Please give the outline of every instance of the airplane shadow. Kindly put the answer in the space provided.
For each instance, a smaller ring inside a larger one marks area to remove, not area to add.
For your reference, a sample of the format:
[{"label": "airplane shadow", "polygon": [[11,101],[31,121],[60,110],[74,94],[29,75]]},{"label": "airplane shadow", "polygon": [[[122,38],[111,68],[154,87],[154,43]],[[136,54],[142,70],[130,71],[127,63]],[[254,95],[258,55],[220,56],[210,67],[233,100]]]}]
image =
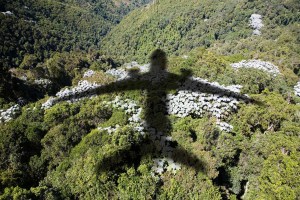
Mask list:
[{"label": "airplane shadow", "polygon": [[[163,155],[160,147],[153,145],[154,140],[151,139],[151,134],[162,133],[161,137],[167,137],[172,130],[172,126],[167,116],[167,106],[165,100],[167,97],[167,92],[178,88],[179,83],[187,82],[185,83],[198,86],[188,88],[189,91],[196,92],[207,93],[230,97],[249,103],[255,103],[260,104],[260,102],[254,100],[247,96],[222,87],[191,79],[192,72],[188,70],[183,70],[181,74],[179,75],[173,73],[167,72],[167,58],[166,54],[163,50],[157,49],[151,54],[150,61],[150,68],[149,72],[141,74],[137,71],[130,71],[129,77],[122,80],[98,87],[89,92],[91,95],[117,92],[133,90],[140,90],[147,91],[143,108],[144,110],[144,115],[143,117],[148,127],[155,129],[155,133],[149,133],[149,138],[146,140],[141,142],[135,143],[123,149],[118,150],[108,157],[104,158],[97,166],[97,171],[109,170],[113,168],[127,163],[137,164],[141,157],[151,154],[158,156]],[[167,152],[166,156],[181,164],[193,167],[197,171],[203,171],[205,167],[203,163],[198,157],[175,142],[169,144],[171,150],[169,154]],[[60,98],[59,100],[67,100],[73,98],[72,96]],[[80,94],[76,94],[76,98],[80,97]],[[82,96],[86,96],[86,92]]]}]

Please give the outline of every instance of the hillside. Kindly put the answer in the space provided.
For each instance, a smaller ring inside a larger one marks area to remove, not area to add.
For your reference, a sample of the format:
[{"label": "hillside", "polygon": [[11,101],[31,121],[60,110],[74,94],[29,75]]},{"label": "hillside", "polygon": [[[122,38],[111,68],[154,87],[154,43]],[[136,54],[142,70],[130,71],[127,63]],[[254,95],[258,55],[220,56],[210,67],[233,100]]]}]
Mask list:
[{"label": "hillside", "polygon": [[[23,80],[13,79],[8,71],[15,68],[23,71],[17,73],[22,75],[17,78],[24,77],[45,78],[51,79],[51,72],[48,73],[46,68],[43,66],[46,60],[54,56],[58,53],[63,53],[76,51],[79,52],[85,52],[92,51],[100,47],[102,38],[108,33],[113,26],[119,23],[123,16],[131,10],[148,2],[147,0],[136,0],[123,2],[119,1],[104,0],[94,1],[53,1],[43,0],[33,1],[29,0],[23,1],[5,1],[1,1],[0,10],[0,37],[2,38],[0,52],[0,98],[4,98],[11,101],[25,95],[20,88],[17,88],[16,84],[24,86]],[[32,71],[38,71],[43,77],[33,75]],[[8,93],[10,90],[21,94],[16,94]],[[32,73],[28,76],[24,75],[27,73]],[[40,89],[35,90],[40,91]]]},{"label": "hillside", "polygon": [[[145,57],[155,48],[163,48],[169,53],[175,55],[182,55],[187,52],[196,47],[210,48],[223,55],[240,54],[246,58],[258,58],[274,62],[278,65],[290,68],[298,73],[300,56],[299,44],[300,40],[299,35],[300,9],[298,1],[294,0],[282,2],[278,0],[268,1],[238,1],[234,0],[226,1],[217,1],[207,0],[199,1],[193,0],[189,1],[173,0],[158,0],[151,4],[143,7],[132,12],[117,26],[105,37],[104,42],[103,50],[113,55],[123,56],[131,60],[136,60],[140,62],[145,62]],[[253,14],[257,14],[260,18],[258,22],[253,20],[252,26],[250,19]]]},{"label": "hillside", "polygon": [[292,200],[300,198],[300,66],[299,5],[296,0],[282,1],[235,1],[157,0],[150,3],[146,0],[54,0],[20,1],[7,1],[0,5],[1,37],[5,38],[0,46],[0,199],[59,199],[180,199],[225,200],[279,199]]},{"label": "hillside", "polygon": [[[15,199],[133,199],[149,198],[160,199],[188,198],[205,199],[242,199],[273,198],[294,199],[300,195],[298,174],[300,169],[299,141],[300,125],[299,110],[300,96],[288,82],[278,67],[273,64],[256,60],[231,64],[231,60],[235,58],[216,55],[204,49],[195,49],[184,58],[180,57],[169,58],[168,66],[169,78],[161,83],[165,76],[145,76],[151,65],[140,65],[135,62],[124,65],[118,68],[97,69],[91,70],[86,68],[79,74],[72,87],[64,88],[53,97],[43,99],[22,107],[15,105],[8,109],[1,111],[0,140],[1,198],[5,199],[14,196]],[[168,107],[167,115],[160,110],[154,113],[155,117],[147,117],[149,99],[153,101],[162,100],[157,106],[164,105]],[[160,88],[168,88],[166,97],[162,98],[154,87],[157,80]],[[143,78],[134,78],[132,70],[139,70]],[[121,81],[119,86],[106,88],[106,84]],[[163,132],[157,131],[165,126],[166,121],[171,125]],[[99,88],[101,92],[96,96],[94,88]],[[145,88],[153,94],[146,96]],[[157,128],[147,126],[144,120]],[[259,68],[252,68],[254,61]],[[140,86],[143,90],[133,89]],[[129,78],[129,82],[121,82]],[[202,68],[197,66],[202,62]]]},{"label": "hillside", "polygon": [[98,48],[101,42],[101,38],[110,30],[112,26],[120,22],[123,16],[135,7],[147,2],[148,1],[129,1],[126,5],[122,1],[116,2],[110,0],[88,1],[55,1],[41,0],[35,1],[27,0],[25,1],[5,1],[1,3],[0,11],[1,23],[1,37],[3,41],[0,60],[4,68],[16,67],[21,64],[25,55],[32,60],[42,61],[44,58],[48,58],[54,52],[59,52],[75,50],[87,50],[91,48]]}]

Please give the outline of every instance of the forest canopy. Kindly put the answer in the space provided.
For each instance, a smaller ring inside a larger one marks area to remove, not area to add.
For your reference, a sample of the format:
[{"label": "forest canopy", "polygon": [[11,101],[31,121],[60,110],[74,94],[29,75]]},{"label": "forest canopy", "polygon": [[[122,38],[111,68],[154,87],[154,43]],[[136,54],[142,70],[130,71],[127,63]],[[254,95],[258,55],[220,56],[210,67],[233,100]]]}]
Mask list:
[{"label": "forest canopy", "polygon": [[282,1],[276,0],[267,1],[159,0],[154,1],[146,0],[36,0],[14,1],[4,0],[0,7],[0,110],[0,199],[217,199],[281,199],[292,200],[300,198],[300,69],[300,6],[297,0]]}]

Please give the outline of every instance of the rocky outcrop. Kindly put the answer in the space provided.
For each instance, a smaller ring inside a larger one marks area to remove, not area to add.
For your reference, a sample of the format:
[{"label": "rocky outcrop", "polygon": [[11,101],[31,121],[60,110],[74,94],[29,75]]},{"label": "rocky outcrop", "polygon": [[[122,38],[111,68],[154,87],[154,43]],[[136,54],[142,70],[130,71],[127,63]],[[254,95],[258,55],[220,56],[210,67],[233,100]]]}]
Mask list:
[{"label": "rocky outcrop", "polygon": [[66,97],[76,97],[77,95],[81,97],[82,96],[84,96],[89,95],[89,91],[90,91],[100,86],[100,85],[95,83],[91,83],[86,80],[82,80],[80,81],[79,81],[77,86],[69,89],[70,88],[66,88],[62,90],[57,93],[56,92],[56,96],[62,99]]},{"label": "rocky outcrop", "polygon": [[[181,117],[191,116],[198,117],[202,117],[206,114],[216,117],[217,121],[217,126],[223,131],[230,132],[233,127],[225,122],[228,118],[230,114],[237,111],[239,102],[238,99],[240,90],[242,86],[238,85],[234,85],[226,86],[221,85],[216,82],[212,83],[208,82],[207,80],[195,77],[191,77],[191,78],[183,83],[181,87],[179,87],[176,94],[171,95],[167,95],[166,102],[168,109],[168,113]],[[210,90],[216,89],[216,94],[201,92],[206,90],[206,87],[210,87]],[[225,91],[228,93],[222,94],[217,92],[220,91]],[[233,94],[236,98],[229,96]]]},{"label": "rocky outcrop", "polygon": [[38,85],[40,85],[45,88],[46,88],[53,83],[52,82],[52,81],[48,79],[37,79],[33,81],[35,82],[34,83]]},{"label": "rocky outcrop", "polygon": [[72,102],[74,102],[86,97],[91,97],[92,95],[91,91],[92,91],[96,88],[100,87],[101,85],[95,83],[91,83],[86,80],[82,80],[78,82],[78,85],[72,88],[65,88],[61,90],[58,93],[57,92],[55,97],[50,97],[46,102],[42,104],[42,109],[47,109],[51,107],[57,103],[58,102],[64,100]]},{"label": "rocky outcrop", "polygon": [[0,110],[0,123],[8,122],[9,121],[17,117],[21,112],[21,107],[17,104],[13,106],[6,110]]},{"label": "rocky outcrop", "polygon": [[84,73],[83,78],[84,78],[93,76],[95,73],[93,70],[88,70]]},{"label": "rocky outcrop", "polygon": [[105,73],[116,77],[118,81],[119,80],[123,80],[127,78],[132,78],[132,73],[131,75],[130,70],[135,69],[135,68],[140,70],[139,71],[140,73],[144,73],[149,72],[150,66],[150,64],[140,65],[136,62],[133,62],[125,64],[123,68],[113,69],[107,70]]},{"label": "rocky outcrop", "polygon": [[295,95],[300,97],[300,80],[294,87],[294,91]]},{"label": "rocky outcrop", "polygon": [[1,12],[2,14],[7,15],[14,15],[11,11],[7,11],[5,12]]},{"label": "rocky outcrop", "polygon": [[154,173],[161,174],[165,171],[169,171],[173,173],[174,174],[179,170],[181,169],[181,165],[173,161],[175,160],[168,158],[158,158],[153,160],[154,162],[154,164],[152,168],[153,172]]},{"label": "rocky outcrop", "polygon": [[[208,112],[213,116],[219,119],[226,119],[229,114],[237,109],[238,101],[234,98],[225,96],[221,94],[214,94],[201,92],[201,90],[205,90],[205,88],[201,89],[200,87],[205,87],[206,84],[210,86],[214,86],[215,88],[219,88],[224,90],[231,91],[236,93],[240,91],[241,85],[222,86],[217,83],[211,83],[203,79],[199,78],[192,77],[192,82],[188,81],[184,82],[175,95],[168,95],[166,101],[168,106],[168,110],[169,114],[173,114],[180,117],[184,117],[190,115],[201,117]],[[199,92],[193,92],[194,88],[199,88]]]},{"label": "rocky outcrop", "polygon": [[129,77],[129,76],[128,72],[124,69],[111,69],[107,71],[106,70],[106,74],[107,74],[117,77],[117,80],[122,80]]},{"label": "rocky outcrop", "polygon": [[253,29],[253,35],[261,35],[261,33],[260,29],[264,26],[262,22],[262,16],[258,14],[252,14],[250,18],[250,22],[249,24]]},{"label": "rocky outcrop", "polygon": [[259,60],[243,60],[239,62],[231,64],[232,67],[236,69],[243,68],[252,68],[262,70],[274,75],[275,76],[281,73],[280,72],[278,68],[278,67],[273,64],[272,63]]}]

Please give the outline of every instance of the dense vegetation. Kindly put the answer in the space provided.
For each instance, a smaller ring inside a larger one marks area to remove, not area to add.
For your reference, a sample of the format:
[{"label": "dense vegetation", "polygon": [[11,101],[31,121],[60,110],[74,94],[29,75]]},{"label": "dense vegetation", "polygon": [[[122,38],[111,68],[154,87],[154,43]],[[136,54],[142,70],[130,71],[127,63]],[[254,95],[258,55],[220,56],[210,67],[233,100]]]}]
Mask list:
[{"label": "dense vegetation", "polygon": [[[139,6],[148,1],[133,1],[127,5],[121,2],[116,5],[116,2],[110,0],[88,1],[51,1],[43,0],[35,1],[28,0],[24,1],[5,1],[1,4],[0,11],[11,11],[14,15],[7,15],[1,14],[1,38],[3,38],[3,42],[0,54],[1,56],[0,60],[4,68],[16,67],[23,62],[31,62],[30,67],[34,67],[38,61],[42,61],[46,58],[48,58],[55,52],[60,52],[76,50],[86,50],[99,48],[102,39],[107,33],[113,25],[119,23],[123,16],[131,9],[135,6]],[[26,56],[25,60],[22,59]]]},{"label": "dense vegetation", "polygon": [[[59,0],[53,1],[41,0],[7,1],[0,5],[0,11],[12,11],[14,15],[0,15],[0,36],[4,39],[0,49],[0,109],[5,109],[16,103],[17,98],[21,97],[27,100],[19,116],[8,122],[0,124],[0,199],[232,199],[300,199],[300,98],[294,94],[293,87],[299,79],[300,48],[299,25],[299,5],[296,0],[280,2],[276,0],[268,1],[198,1],[160,0],[135,10],[131,10],[148,2],[144,0],[129,1],[91,0]],[[191,153],[197,161],[191,160],[181,163],[181,169],[174,173],[168,171],[159,176],[152,174],[153,159],[158,157],[147,135],[141,135],[128,122],[129,114],[108,104],[117,96],[136,101],[140,107],[144,107],[145,91],[136,90],[104,94],[74,102],[61,102],[46,110],[40,107],[48,98],[64,86],[76,85],[81,79],[104,84],[114,81],[113,77],[104,73],[108,69],[120,67],[124,62],[133,59],[148,62],[148,55],[158,47],[163,48],[168,54],[168,71],[179,75],[185,70],[190,70],[194,76],[227,85],[238,84],[243,86],[241,91],[255,100],[251,103],[241,102],[237,111],[225,120],[235,128],[229,132],[221,131],[216,124],[216,118],[208,114],[201,118],[190,116],[180,118],[172,115],[168,116],[172,126],[169,134],[186,152],[175,151],[175,157],[187,158]],[[229,64],[250,58],[266,60],[278,65],[281,73],[276,76],[257,69],[233,69]],[[249,24],[249,16],[254,13],[262,14],[264,25],[261,36],[253,36]],[[92,77],[83,78],[83,74],[90,68],[96,72]],[[112,133],[98,127],[121,126]],[[46,79],[52,83],[46,85],[36,84],[37,79]],[[128,16],[121,18],[130,11]]]},{"label": "dense vegetation", "polygon": [[[202,49],[197,49],[189,54],[189,58],[174,57],[169,60],[169,72],[180,73],[182,68],[192,70],[195,76],[200,76],[226,84],[237,83],[243,84],[245,93],[252,94],[259,104],[241,104],[238,112],[229,119],[235,130],[227,134],[215,127],[215,117],[207,116],[201,119],[189,117],[181,118],[170,116],[173,126],[171,133],[174,139],[202,162],[202,170],[197,171],[194,165],[184,165],[175,175],[166,171],[160,180],[151,175],[152,160],[156,154],[144,154],[134,146],[142,141],[149,145],[146,138],[127,125],[127,115],[121,110],[115,109],[105,104],[121,92],[110,95],[101,95],[93,99],[88,99],[72,104],[63,102],[45,111],[40,108],[41,101],[23,107],[22,114],[15,120],[1,125],[1,178],[2,198],[24,198],[61,199],[72,198],[87,199],[120,198],[125,199],[156,198],[163,199],[184,198],[188,194],[193,198],[208,199],[239,198],[245,193],[247,199],[267,198],[276,199],[294,199],[300,195],[298,176],[300,168],[299,136],[300,130],[299,103],[299,98],[286,95],[292,92],[288,79],[282,75],[274,77],[258,70],[232,70],[228,63],[234,56],[229,57],[219,56]],[[125,92],[123,96],[141,103],[143,98],[142,91]],[[110,126],[118,124],[122,127],[112,134],[96,128],[100,126]],[[260,87],[255,87],[254,80],[260,80]],[[97,76],[98,82],[105,79]],[[145,149],[151,152],[151,145]]]},{"label": "dense vegetation", "polygon": [[[140,62],[145,62],[146,56],[155,48],[162,48],[171,54],[181,55],[191,50],[196,47],[209,47],[220,53],[225,55],[236,54],[241,54],[248,58],[254,57],[276,62],[275,64],[288,66],[292,69],[298,70],[299,67],[300,53],[299,45],[300,41],[299,34],[300,11],[299,2],[296,0],[287,1],[283,2],[278,0],[268,1],[216,1],[210,0],[200,1],[194,0],[188,1],[172,0],[161,0],[145,7],[143,7],[132,12],[117,26],[111,31],[105,39],[105,44],[103,50],[108,52],[113,55],[124,56],[130,60],[136,60]],[[249,24],[249,17],[255,13],[262,15],[263,25],[261,36],[252,36],[252,30]]]},{"label": "dense vegetation", "polygon": [[[102,38],[106,35],[113,25],[119,23],[123,16],[135,7],[143,5],[148,0],[138,0],[126,2],[106,0],[92,1],[53,1],[43,0],[33,1],[29,0],[23,1],[5,1],[0,4],[0,12],[10,11],[14,14],[0,14],[0,37],[2,38],[0,52],[0,76],[1,80],[0,87],[1,92],[0,97],[9,100],[15,100],[19,97],[25,97],[29,100],[27,95],[22,92],[24,87],[26,88],[28,84],[21,80],[13,78],[8,71],[17,68],[17,70],[28,70],[21,72],[17,72],[19,79],[22,75],[30,79],[46,78],[51,79],[56,78],[51,66],[58,69],[65,65],[67,52],[72,52],[76,51],[75,56],[70,55],[69,60],[75,57],[72,68],[81,67],[85,65],[84,61],[78,64],[78,52],[82,53],[95,50],[100,47]],[[5,93],[11,89],[19,94]],[[70,73],[74,73],[74,69],[64,68]],[[58,52],[65,53],[61,56],[57,56]],[[58,84],[63,87],[68,81],[67,79],[64,84]],[[49,67],[44,67],[50,63],[54,63]],[[39,88],[35,89],[43,94]],[[33,84],[28,87],[35,87]],[[31,73],[27,76],[23,74]]]}]

